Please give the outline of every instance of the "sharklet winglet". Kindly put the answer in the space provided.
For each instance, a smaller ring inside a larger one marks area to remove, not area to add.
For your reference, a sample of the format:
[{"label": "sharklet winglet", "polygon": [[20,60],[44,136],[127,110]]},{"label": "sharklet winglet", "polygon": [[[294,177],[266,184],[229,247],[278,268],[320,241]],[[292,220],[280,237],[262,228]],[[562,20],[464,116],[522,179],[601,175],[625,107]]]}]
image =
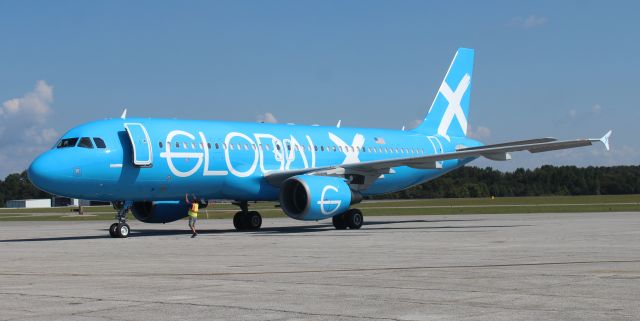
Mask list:
[{"label": "sharklet winglet", "polygon": [[610,150],[609,139],[610,135],[612,134],[612,130],[609,130],[603,137],[599,139],[605,146],[608,152]]},{"label": "sharklet winglet", "polygon": [[126,119],[127,109],[125,108],[122,113],[120,117],[122,119]]}]

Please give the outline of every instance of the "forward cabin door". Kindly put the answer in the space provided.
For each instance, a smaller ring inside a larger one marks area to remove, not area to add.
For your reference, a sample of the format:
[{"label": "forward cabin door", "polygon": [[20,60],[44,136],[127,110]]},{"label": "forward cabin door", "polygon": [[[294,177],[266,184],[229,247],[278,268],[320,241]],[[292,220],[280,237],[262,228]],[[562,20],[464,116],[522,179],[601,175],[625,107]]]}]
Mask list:
[{"label": "forward cabin door", "polygon": [[152,145],[148,133],[146,129],[142,124],[138,123],[125,123],[124,126],[127,132],[131,142],[132,148],[133,163],[135,166],[146,167],[150,167],[152,164]]}]

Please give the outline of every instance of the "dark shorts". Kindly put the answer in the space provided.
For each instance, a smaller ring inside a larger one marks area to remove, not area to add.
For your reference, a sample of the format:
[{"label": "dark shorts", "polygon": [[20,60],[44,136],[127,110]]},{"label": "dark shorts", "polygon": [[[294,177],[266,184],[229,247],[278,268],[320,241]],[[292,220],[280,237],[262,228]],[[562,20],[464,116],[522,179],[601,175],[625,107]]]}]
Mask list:
[{"label": "dark shorts", "polygon": [[189,227],[194,227],[195,223],[196,225],[197,219],[196,217],[191,217],[190,215],[189,220]]}]

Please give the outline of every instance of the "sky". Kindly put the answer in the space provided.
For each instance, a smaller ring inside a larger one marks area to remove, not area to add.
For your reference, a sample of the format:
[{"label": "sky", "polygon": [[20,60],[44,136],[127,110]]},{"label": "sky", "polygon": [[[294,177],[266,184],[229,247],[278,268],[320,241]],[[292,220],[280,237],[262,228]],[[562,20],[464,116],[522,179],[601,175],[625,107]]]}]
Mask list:
[{"label": "sky", "polygon": [[613,128],[610,153],[601,146],[542,154],[514,153],[511,162],[474,161],[473,165],[511,171],[517,167],[534,168],[545,164],[588,166],[640,164],[640,145],[637,138],[640,109],[639,97],[640,2],[594,1],[175,1],[4,1],[0,1],[0,177],[26,169],[35,155],[51,147],[60,136],[73,127],[92,120],[117,117],[127,107],[129,116],[273,122],[332,125],[342,119],[342,126],[391,128],[414,127],[423,119],[457,48],[466,47],[477,49],[469,117],[470,135],[486,143],[551,136],[562,139],[598,137]]}]

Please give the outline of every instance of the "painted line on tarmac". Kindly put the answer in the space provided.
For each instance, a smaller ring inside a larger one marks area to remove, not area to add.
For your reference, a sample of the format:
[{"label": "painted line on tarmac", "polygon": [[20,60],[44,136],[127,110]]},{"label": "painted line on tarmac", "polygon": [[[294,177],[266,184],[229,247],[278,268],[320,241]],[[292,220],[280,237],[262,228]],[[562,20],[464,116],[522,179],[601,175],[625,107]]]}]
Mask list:
[{"label": "painted line on tarmac", "polygon": [[[405,270],[426,270],[449,269],[488,268],[514,267],[543,266],[583,265],[610,263],[640,263],[640,259],[634,260],[602,260],[580,261],[552,262],[506,263],[489,264],[467,265],[451,265],[429,266],[391,267],[340,269],[306,270],[272,271],[242,272],[183,273],[126,273],[127,276],[211,276],[244,275],[256,275],[289,274],[321,273],[350,272],[384,271]],[[73,276],[86,277],[110,275],[115,275],[122,276],[122,273],[31,273],[9,272],[0,272],[0,276],[27,276],[31,275],[38,276]]]}]

